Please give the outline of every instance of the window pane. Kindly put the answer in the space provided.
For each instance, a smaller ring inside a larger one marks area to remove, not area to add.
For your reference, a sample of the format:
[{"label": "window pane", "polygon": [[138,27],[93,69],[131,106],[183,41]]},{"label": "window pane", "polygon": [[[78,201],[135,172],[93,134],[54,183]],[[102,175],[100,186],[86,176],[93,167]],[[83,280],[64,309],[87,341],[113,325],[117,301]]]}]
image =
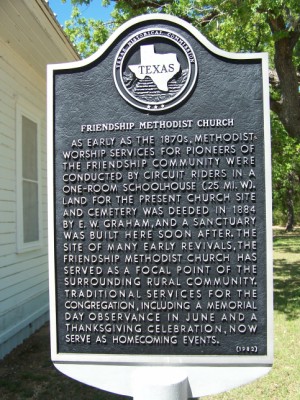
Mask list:
[{"label": "window pane", "polygon": [[33,182],[23,181],[23,231],[24,243],[34,242],[39,240],[39,226],[38,217],[39,213],[38,206],[38,184]]},{"label": "window pane", "polygon": [[37,181],[38,177],[37,154],[37,124],[24,116],[22,116],[22,168],[23,178]]}]

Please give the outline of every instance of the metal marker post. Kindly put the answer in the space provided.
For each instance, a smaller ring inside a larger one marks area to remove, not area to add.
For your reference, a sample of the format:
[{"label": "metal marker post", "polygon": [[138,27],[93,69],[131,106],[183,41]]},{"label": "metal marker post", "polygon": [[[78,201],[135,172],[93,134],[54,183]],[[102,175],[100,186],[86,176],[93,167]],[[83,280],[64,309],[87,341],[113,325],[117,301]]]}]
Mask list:
[{"label": "metal marker post", "polygon": [[164,368],[150,367],[148,368],[143,368],[139,369],[134,373],[132,378],[133,392],[133,400],[187,400],[188,396],[188,378],[184,371],[181,371],[174,368]]}]

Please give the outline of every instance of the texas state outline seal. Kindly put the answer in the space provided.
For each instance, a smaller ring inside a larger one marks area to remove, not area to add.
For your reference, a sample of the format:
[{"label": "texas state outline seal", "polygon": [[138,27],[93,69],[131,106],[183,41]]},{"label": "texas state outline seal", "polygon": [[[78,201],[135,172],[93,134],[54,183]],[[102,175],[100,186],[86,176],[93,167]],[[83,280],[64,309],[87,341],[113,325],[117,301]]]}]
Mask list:
[{"label": "texas state outline seal", "polygon": [[116,55],[114,65],[114,82],[121,96],[130,104],[140,109],[155,112],[160,112],[177,106],[187,98],[193,89],[195,85],[198,73],[197,61],[193,49],[186,39],[177,33],[167,29],[159,28],[149,28],[141,30],[130,36],[127,40],[123,42]]}]

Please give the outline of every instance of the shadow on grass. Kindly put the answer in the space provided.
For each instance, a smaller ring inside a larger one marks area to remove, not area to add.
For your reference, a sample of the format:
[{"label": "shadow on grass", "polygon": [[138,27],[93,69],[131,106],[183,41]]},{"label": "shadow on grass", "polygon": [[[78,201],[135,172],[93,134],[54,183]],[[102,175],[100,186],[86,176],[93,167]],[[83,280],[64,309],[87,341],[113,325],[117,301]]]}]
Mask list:
[{"label": "shadow on grass", "polygon": [[297,319],[300,315],[300,261],[289,261],[288,254],[300,254],[300,236],[296,237],[275,238],[274,243],[274,247],[275,251],[286,254],[287,258],[277,259],[274,260],[274,306],[275,310],[284,313],[289,320]]},{"label": "shadow on grass", "polygon": [[295,263],[292,265],[286,262],[286,260],[276,260],[274,264],[275,275],[274,282],[274,309],[286,314],[287,318],[291,320],[296,319],[300,316],[300,262]]},{"label": "shadow on grass", "polygon": [[122,396],[110,393],[87,386],[71,379],[67,377],[55,369],[50,359],[49,332],[49,327],[47,323],[44,327],[34,334],[21,345],[12,351],[4,360],[0,360],[0,400],[70,400],[129,400],[133,398]]},{"label": "shadow on grass", "polygon": [[274,237],[273,241],[274,245],[274,250],[280,252],[288,254],[289,253],[295,254],[299,254],[300,252],[300,236],[277,236],[279,237]]}]

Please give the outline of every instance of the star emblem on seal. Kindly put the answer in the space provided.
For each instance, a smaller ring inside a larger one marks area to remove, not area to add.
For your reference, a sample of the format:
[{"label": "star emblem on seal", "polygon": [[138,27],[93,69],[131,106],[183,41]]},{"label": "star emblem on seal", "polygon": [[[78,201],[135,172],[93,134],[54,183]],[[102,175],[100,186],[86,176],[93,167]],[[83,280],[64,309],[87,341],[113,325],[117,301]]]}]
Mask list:
[{"label": "star emblem on seal", "polygon": [[158,30],[143,30],[132,36],[123,43],[116,55],[114,66],[114,80],[117,88],[121,96],[129,103],[135,107],[145,110],[155,112],[169,109],[173,107],[177,106],[187,98],[195,85],[198,72],[196,56],[188,42],[181,36],[167,29],[160,29]]}]

